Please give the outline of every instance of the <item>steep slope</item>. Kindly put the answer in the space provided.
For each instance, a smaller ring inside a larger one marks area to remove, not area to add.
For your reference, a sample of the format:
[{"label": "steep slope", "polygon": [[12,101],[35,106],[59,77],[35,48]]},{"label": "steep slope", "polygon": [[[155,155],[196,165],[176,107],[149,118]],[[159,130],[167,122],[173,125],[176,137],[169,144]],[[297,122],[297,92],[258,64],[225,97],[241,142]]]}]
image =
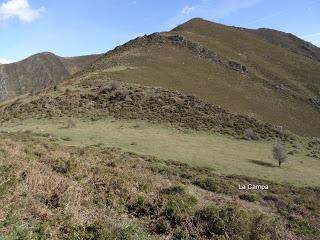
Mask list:
[{"label": "steep slope", "polygon": [[82,69],[90,64],[97,59],[100,55],[82,56],[83,57],[65,58],[59,57],[49,52],[45,52],[30,57],[17,63],[0,65],[0,100],[1,100],[32,91],[42,89],[55,84],[70,76],[72,74]]},{"label": "steep slope", "polygon": [[255,30],[250,30],[254,33],[263,38],[269,42],[281,47],[285,48],[293,52],[309,58],[315,60],[320,61],[320,48],[317,47],[312,44],[301,39],[292,34],[279,31],[271,29],[263,28],[262,28]]},{"label": "steep slope", "polygon": [[145,85],[160,86],[194,95],[202,99],[221,106],[233,112],[244,114],[284,127],[299,134],[320,135],[320,125],[319,96],[320,91],[319,76],[320,62],[269,42],[264,38],[250,30],[222,25],[199,19],[194,19],[168,32],[155,34],[135,39],[107,53],[91,66],[74,77],[84,82],[91,81],[93,77],[98,80],[109,79],[139,83]]}]

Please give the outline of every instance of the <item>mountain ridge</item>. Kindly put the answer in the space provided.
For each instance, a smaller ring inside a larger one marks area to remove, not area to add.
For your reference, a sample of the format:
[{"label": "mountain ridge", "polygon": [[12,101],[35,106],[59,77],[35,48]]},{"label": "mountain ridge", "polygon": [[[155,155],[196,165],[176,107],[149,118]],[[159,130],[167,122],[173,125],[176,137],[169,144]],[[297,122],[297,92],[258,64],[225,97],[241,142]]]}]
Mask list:
[{"label": "mountain ridge", "polygon": [[20,61],[9,64],[4,64],[0,65],[0,99],[3,100],[33,91],[36,91],[57,84],[90,64],[97,59],[101,55],[90,55],[77,57],[65,58],[56,55],[50,52],[41,52],[43,53],[38,53]]},{"label": "mountain ridge", "polygon": [[[138,38],[116,48],[105,54],[93,64],[76,75],[75,80],[86,81],[90,78],[104,79],[105,78],[153,86],[159,86],[189,94],[195,95],[201,99],[221,106],[233,112],[253,116],[258,119],[278,125],[300,134],[320,134],[320,128],[316,123],[320,121],[320,113],[318,103],[318,99],[320,95],[319,73],[320,62],[305,56],[299,53],[295,53],[286,47],[282,47],[269,41],[248,29],[226,26],[197,18],[189,21],[175,28],[171,31],[148,35]],[[224,60],[228,67],[216,61],[200,57],[205,52]],[[179,39],[177,41],[168,41],[164,41],[165,38]],[[190,51],[190,46],[196,50]],[[309,127],[304,122],[310,122]],[[243,65],[245,71],[240,70]],[[234,71],[233,66],[239,71]]]}]

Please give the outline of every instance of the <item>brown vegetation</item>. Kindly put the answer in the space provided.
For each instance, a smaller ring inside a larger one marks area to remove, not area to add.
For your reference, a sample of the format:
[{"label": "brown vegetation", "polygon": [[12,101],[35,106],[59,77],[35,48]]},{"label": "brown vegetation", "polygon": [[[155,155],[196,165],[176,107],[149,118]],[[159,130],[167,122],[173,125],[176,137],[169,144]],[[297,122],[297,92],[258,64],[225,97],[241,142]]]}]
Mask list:
[{"label": "brown vegetation", "polygon": [[[192,238],[199,239],[223,238],[262,239],[313,239],[318,233],[320,207],[318,200],[320,194],[318,189],[304,188],[295,188],[290,186],[274,184],[256,179],[233,176],[218,176],[209,168],[193,168],[185,164],[172,161],[162,161],[149,156],[143,156],[108,148],[90,147],[85,148],[63,147],[42,139],[41,141],[31,138],[29,134],[20,133],[15,135],[2,133],[0,147],[1,196],[0,201],[1,206],[0,235],[9,238],[23,238],[28,235],[33,239],[41,238],[62,239],[100,239],[151,239],[161,237],[184,239]],[[250,192],[239,191],[237,185],[252,183],[270,185],[270,191],[257,191],[254,198],[249,197]]]}]

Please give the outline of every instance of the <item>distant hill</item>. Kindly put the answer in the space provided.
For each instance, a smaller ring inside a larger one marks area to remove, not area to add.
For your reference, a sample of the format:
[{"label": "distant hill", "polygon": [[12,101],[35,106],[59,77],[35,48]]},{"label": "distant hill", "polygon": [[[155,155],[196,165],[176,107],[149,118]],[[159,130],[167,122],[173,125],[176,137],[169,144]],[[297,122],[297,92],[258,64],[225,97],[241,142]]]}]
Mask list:
[{"label": "distant hill", "polygon": [[197,18],[179,26],[169,32],[157,33],[135,39],[107,53],[92,65],[74,76],[74,80],[87,81],[107,79],[138,83],[144,85],[159,86],[193,95],[211,103],[219,105],[233,112],[248,115],[255,118],[281,126],[299,134],[320,135],[320,77],[319,73],[320,65],[318,58],[320,49],[292,35],[273,30],[264,29],[254,30],[228,26],[211,22]]},{"label": "distant hill", "polygon": [[87,66],[97,59],[100,55],[95,55],[67,58],[62,58],[52,53],[46,52],[34,55],[26,59],[16,63],[0,65],[0,99],[5,99],[29,92],[35,90],[39,90],[58,83],[73,74]]}]

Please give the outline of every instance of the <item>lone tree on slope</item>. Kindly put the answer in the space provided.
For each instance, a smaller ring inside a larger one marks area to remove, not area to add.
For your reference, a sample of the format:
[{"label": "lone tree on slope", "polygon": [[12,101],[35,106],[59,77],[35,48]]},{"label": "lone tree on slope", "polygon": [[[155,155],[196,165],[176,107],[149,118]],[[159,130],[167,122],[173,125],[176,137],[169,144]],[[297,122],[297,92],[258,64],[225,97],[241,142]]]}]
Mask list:
[{"label": "lone tree on slope", "polygon": [[274,159],[278,161],[279,167],[281,167],[281,164],[287,160],[287,157],[286,152],[284,147],[280,142],[276,142],[273,146],[272,150]]}]

